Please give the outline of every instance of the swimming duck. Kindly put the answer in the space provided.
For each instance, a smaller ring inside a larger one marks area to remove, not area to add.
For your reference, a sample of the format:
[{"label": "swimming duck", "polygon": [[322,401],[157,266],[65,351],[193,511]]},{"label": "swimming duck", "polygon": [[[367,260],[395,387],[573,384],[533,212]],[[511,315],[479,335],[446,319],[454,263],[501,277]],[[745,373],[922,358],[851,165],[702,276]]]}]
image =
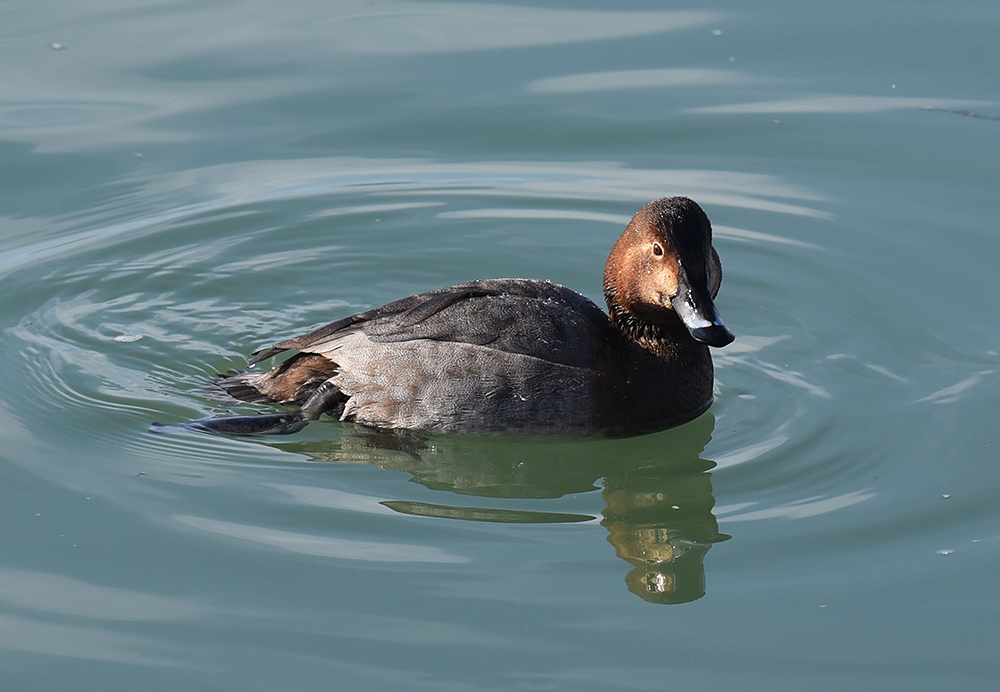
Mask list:
[{"label": "swimming duck", "polygon": [[690,421],[707,410],[713,401],[713,366],[708,346],[723,347],[735,340],[713,304],[722,279],[721,261],[712,245],[711,222],[698,204],[681,196],[652,201],[637,212],[612,249],[603,274],[608,314],[581,294],[552,282],[529,279],[492,279],[473,281],[412,296],[346,318],[254,352],[251,366],[293,349],[295,353],[269,371],[231,372],[217,380],[215,387],[238,400],[296,405],[296,412],[206,419],[185,424],[185,429],[226,434],[285,434],[295,432],[323,414],[373,427],[449,431],[539,431],[635,434],[664,429]]}]

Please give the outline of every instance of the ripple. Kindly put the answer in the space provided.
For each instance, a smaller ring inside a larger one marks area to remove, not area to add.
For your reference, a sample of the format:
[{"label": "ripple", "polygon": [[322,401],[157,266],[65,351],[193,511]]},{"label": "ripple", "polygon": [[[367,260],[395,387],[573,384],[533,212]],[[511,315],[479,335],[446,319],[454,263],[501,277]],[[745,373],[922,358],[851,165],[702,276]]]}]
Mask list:
[{"label": "ripple", "polygon": [[136,116],[149,110],[139,104],[84,101],[38,101],[20,103],[0,106],[0,130],[29,130],[50,129],[59,131],[77,126]]},{"label": "ripple", "polygon": [[4,568],[0,568],[0,598],[10,607],[78,617],[122,621],[169,621],[195,618],[206,614],[203,609],[183,600],[146,593],[90,584],[77,579],[50,574]]},{"label": "ripple", "polygon": [[929,402],[936,404],[948,404],[953,403],[959,400],[961,394],[977,386],[987,377],[996,373],[996,370],[984,370],[972,375],[953,385],[942,388],[922,398],[917,399],[916,403]]},{"label": "ripple", "polygon": [[786,183],[773,176],[719,170],[653,169],[628,168],[616,162],[601,161],[568,163],[527,161],[442,162],[418,159],[364,159],[342,157],[285,161],[259,161],[208,167],[187,172],[182,176],[163,176],[151,186],[161,194],[170,190],[197,189],[217,200],[216,204],[229,205],[236,199],[243,203],[284,200],[340,192],[356,192],[355,187],[364,184],[381,184],[372,194],[415,195],[445,194],[452,201],[466,196],[503,197],[507,199],[549,198],[567,202],[583,200],[640,203],[669,194],[690,196],[702,203],[817,218],[831,218],[827,211],[805,203],[827,201],[825,197],[802,186]]},{"label": "ripple", "polygon": [[449,554],[442,549],[399,543],[387,543],[353,540],[293,532],[246,524],[215,520],[192,516],[179,515],[173,518],[175,523],[194,529],[288,552],[316,556],[368,562],[423,563],[454,564],[468,562],[468,558]]},{"label": "ripple", "polygon": [[877,494],[868,489],[841,494],[833,497],[811,498],[795,501],[764,509],[759,509],[752,511],[744,511],[755,506],[758,503],[746,503],[733,507],[717,506],[715,512],[728,522],[739,522],[778,518],[793,519],[812,517],[843,509],[874,498]]},{"label": "ripple", "polygon": [[133,632],[111,632],[101,628],[82,625],[45,622],[2,613],[0,617],[0,644],[5,650],[52,656],[133,665],[182,667],[196,670],[205,668],[183,657],[178,653],[171,657],[162,652],[165,647],[159,638],[138,636]]},{"label": "ripple", "polygon": [[594,72],[541,79],[530,82],[527,86],[528,92],[556,94],[581,93],[635,89],[720,86],[747,85],[767,81],[753,75],[731,70],[679,68]]},{"label": "ripple", "polygon": [[784,114],[807,113],[878,113],[896,110],[913,109],[941,109],[946,110],[971,108],[991,104],[991,102],[954,99],[907,97],[848,95],[811,95],[798,98],[774,101],[754,102],[695,108],[688,111],[692,113],[713,114]]},{"label": "ripple", "polygon": [[480,51],[622,38],[684,29],[705,25],[720,18],[716,13],[687,11],[633,12],[548,9],[509,5],[479,5],[468,3],[386,3],[378,13],[363,12],[351,17],[341,16],[313,23],[323,30],[323,38],[339,52],[366,55],[412,55],[464,51]]},{"label": "ripple", "polygon": [[779,448],[790,440],[790,436],[786,431],[788,426],[784,426],[764,440],[716,456],[713,460],[717,463],[717,468],[721,469],[750,462],[770,452]]},{"label": "ripple", "polygon": [[[411,196],[442,195],[453,201],[472,195],[510,199],[550,198],[569,203],[579,200],[642,203],[669,193],[690,196],[701,203],[816,218],[830,218],[827,211],[803,203],[825,201],[823,197],[803,187],[786,183],[772,176],[725,171],[641,169],[628,168],[614,162],[587,162],[561,163],[494,161],[475,163],[453,163],[414,159],[366,159],[340,157],[323,159],[257,161],[201,168],[142,181],[144,196],[155,198],[171,197],[186,201],[119,222],[65,233],[59,237],[16,247],[0,253],[0,276],[12,270],[155,233],[204,220],[213,223],[244,219],[258,206],[303,199],[321,200],[326,195],[348,198],[311,214],[312,218],[381,212],[415,210],[443,202],[349,204],[349,196]],[[211,241],[170,247],[125,266],[124,271],[146,271],[157,266],[174,267],[173,261],[194,262],[206,259],[205,253],[219,254],[247,242],[243,234],[231,237],[214,237]],[[631,215],[599,215],[595,220],[616,221]],[[561,212],[569,218],[588,219],[572,209]],[[443,211],[441,218],[474,211]],[[359,186],[378,184],[378,188],[358,190]],[[743,238],[751,239],[753,231],[742,231]]]},{"label": "ripple", "polygon": [[[258,161],[208,167],[138,181],[144,198],[172,202],[125,220],[95,225],[0,253],[1,278],[32,307],[9,335],[20,345],[23,412],[64,411],[64,428],[86,448],[122,450],[109,469],[123,478],[113,489],[131,512],[169,516],[168,525],[271,550],[354,561],[461,562],[464,557],[398,542],[293,531],[170,509],[178,486],[240,493],[242,473],[283,475],[311,458],[402,469],[427,486],[464,494],[563,497],[621,481],[602,454],[627,465],[648,458],[670,467],[658,445],[572,446],[558,440],[520,460],[524,472],[507,471],[507,456],[531,447],[476,442],[468,449],[449,440],[381,450],[335,423],[319,423],[294,440],[268,442],[146,435],[151,420],[167,423],[229,412],[201,389],[215,372],[245,367],[245,354],[268,341],[416,290],[439,286],[451,266],[478,273],[495,271],[494,258],[481,256],[479,230],[496,222],[538,220],[509,251],[518,266],[564,235],[546,236],[546,224],[571,224],[579,255],[563,255],[556,264],[599,283],[600,269],[613,238],[639,205],[664,194],[688,194],[708,206],[751,214],[741,226],[719,223],[716,232],[727,271],[723,297],[728,320],[737,326],[795,283],[798,273],[760,272],[751,265],[757,252],[773,265],[810,272],[830,248],[795,235],[800,225],[830,220],[829,201],[810,189],[769,176],[728,171],[630,168],[613,162],[492,161],[479,163],[337,157],[322,159]],[[855,490],[827,493],[774,468],[777,460],[826,437],[826,417],[836,396],[816,363],[835,368],[847,362],[824,359],[788,364],[788,351],[803,347],[793,330],[741,328],[733,346],[717,353],[717,433],[686,430],[693,446],[678,457],[689,465],[702,454],[718,461],[718,472],[741,482],[729,503],[750,502],[758,516],[800,506],[812,496],[839,497]],[[358,512],[378,517],[469,518],[497,523],[595,522],[601,507],[471,507],[270,479],[246,491],[266,507]],[[622,555],[633,556],[654,548],[614,512],[606,520]],[[609,492],[614,502],[646,502],[644,492]],[[83,469],[50,471],[74,485],[85,483]],[[708,483],[693,496],[701,510],[714,504]],[[753,226],[754,213],[795,223]],[[756,496],[758,475],[773,491],[765,501]],[[698,526],[714,527],[712,513],[700,511]],[[721,539],[706,527],[698,545]],[[681,555],[685,539],[673,538],[670,549]],[[397,278],[400,265],[420,274]],[[797,468],[824,464],[821,454]],[[135,470],[148,474],[143,484],[134,484]],[[669,505],[661,521],[673,527]],[[580,456],[601,458],[582,466]]]}]

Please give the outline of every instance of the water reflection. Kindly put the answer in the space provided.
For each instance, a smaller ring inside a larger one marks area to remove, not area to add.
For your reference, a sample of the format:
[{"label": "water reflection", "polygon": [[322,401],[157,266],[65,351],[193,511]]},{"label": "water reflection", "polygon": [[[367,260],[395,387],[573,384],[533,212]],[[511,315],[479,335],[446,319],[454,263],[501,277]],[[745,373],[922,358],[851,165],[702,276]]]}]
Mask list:
[{"label": "water reflection", "polygon": [[655,69],[596,72],[538,79],[531,82],[526,87],[529,92],[545,94],[565,94],[638,89],[748,85],[767,81],[752,74],[729,70],[698,68],[666,68]]},{"label": "water reflection", "polygon": [[710,470],[715,464],[695,457],[690,467],[680,472],[658,464],[652,464],[606,477],[602,494],[607,504],[601,524],[609,531],[608,541],[613,545],[618,556],[634,567],[625,577],[629,590],[650,602],[665,603],[681,603],[696,600],[706,593],[703,559],[711,544],[726,540],[730,537],[720,533],[712,509],[715,502],[712,492]]},{"label": "water reflection", "polygon": [[316,460],[370,464],[381,468],[408,472],[414,481],[431,489],[484,498],[525,499],[555,498],[600,489],[605,505],[600,517],[578,513],[391,500],[380,503],[393,511],[418,516],[501,523],[563,523],[599,521],[618,557],[632,565],[624,580],[630,591],[652,603],[685,603],[705,595],[704,557],[712,544],[730,538],[720,532],[712,510],[715,504],[709,471],[716,465],[700,456],[714,429],[714,418],[709,414],[683,427],[660,434],[620,440],[593,439],[553,441],[543,438],[496,436],[434,436],[404,432],[368,432],[358,428],[334,442],[319,441],[276,443],[287,451],[306,454]]},{"label": "water reflection", "polygon": [[804,95],[798,98],[770,101],[741,103],[693,108],[688,112],[702,114],[785,114],[808,113],[878,113],[895,110],[918,109],[950,110],[990,105],[989,102],[957,99],[884,96],[869,96],[845,94],[836,95]]}]

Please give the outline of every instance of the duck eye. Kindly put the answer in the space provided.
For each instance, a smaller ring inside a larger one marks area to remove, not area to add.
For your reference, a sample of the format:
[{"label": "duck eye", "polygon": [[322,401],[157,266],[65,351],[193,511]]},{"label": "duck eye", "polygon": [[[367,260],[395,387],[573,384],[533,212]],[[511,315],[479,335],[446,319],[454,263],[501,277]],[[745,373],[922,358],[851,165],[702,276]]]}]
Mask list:
[{"label": "duck eye", "polygon": [[661,246],[658,242],[654,242],[652,246],[652,251],[654,256],[663,256],[663,250]]}]

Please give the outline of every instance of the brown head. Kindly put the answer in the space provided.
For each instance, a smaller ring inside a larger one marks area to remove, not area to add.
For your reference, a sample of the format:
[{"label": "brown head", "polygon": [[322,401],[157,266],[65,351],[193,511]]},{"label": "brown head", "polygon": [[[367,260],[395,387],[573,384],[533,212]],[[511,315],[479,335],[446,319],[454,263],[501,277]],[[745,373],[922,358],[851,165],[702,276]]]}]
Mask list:
[{"label": "brown head", "polygon": [[711,346],[721,347],[731,343],[735,338],[720,318],[713,301],[721,285],[722,271],[718,255],[712,245],[712,231],[710,221],[697,203],[685,197],[670,197],[650,202],[637,212],[613,248],[605,268],[604,291],[613,322],[626,332],[648,332],[648,327],[664,329],[681,322],[694,340]]}]

